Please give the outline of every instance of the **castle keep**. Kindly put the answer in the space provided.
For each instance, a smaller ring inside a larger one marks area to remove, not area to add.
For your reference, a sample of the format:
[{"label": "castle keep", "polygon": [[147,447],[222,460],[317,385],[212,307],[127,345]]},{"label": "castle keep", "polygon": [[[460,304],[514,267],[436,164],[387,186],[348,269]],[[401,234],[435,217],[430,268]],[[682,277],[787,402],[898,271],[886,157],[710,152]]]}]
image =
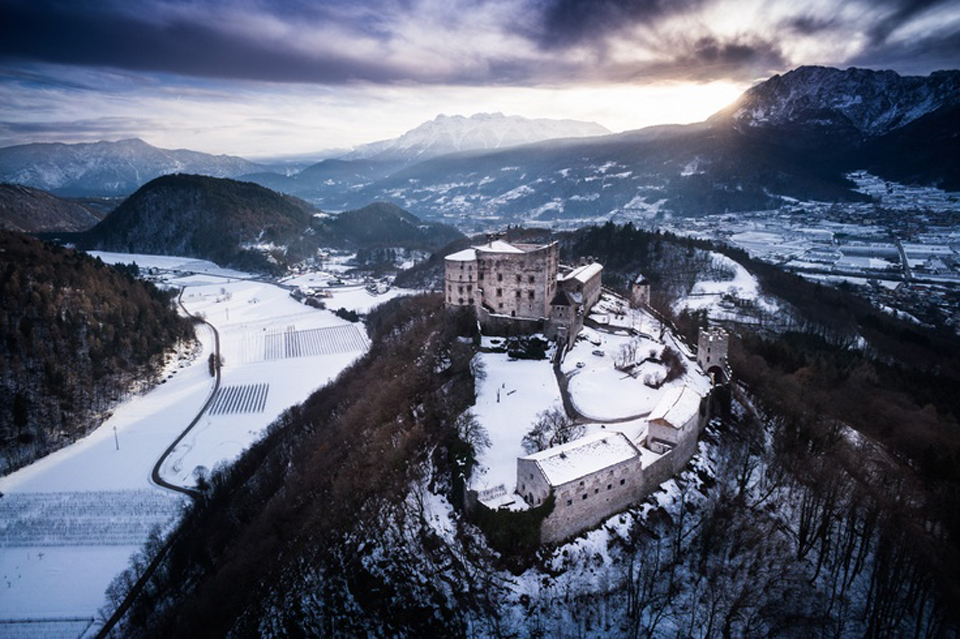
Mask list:
[{"label": "castle keep", "polygon": [[533,244],[513,244],[500,240],[493,241],[454,253],[445,257],[445,300],[448,307],[475,307],[481,325],[488,331],[542,332],[569,345],[583,326],[583,319],[600,297],[602,266],[596,263],[584,265],[561,274],[558,242],[541,245]]}]

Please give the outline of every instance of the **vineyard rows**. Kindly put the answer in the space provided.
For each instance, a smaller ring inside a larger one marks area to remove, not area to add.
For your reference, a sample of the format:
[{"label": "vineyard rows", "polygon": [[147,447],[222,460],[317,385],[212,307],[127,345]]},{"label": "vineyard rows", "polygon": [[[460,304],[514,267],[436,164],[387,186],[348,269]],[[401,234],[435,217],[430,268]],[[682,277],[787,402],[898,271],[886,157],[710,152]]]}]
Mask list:
[{"label": "vineyard rows", "polygon": [[340,326],[296,331],[292,325],[282,332],[279,329],[265,334],[264,359],[269,360],[362,351],[367,347],[367,339],[357,327],[353,324]]},{"label": "vineyard rows", "polygon": [[164,525],[176,520],[182,503],[178,498],[153,490],[41,493],[10,493],[0,498],[0,547],[140,545],[146,540],[151,529],[156,525]]},{"label": "vineyard rows", "polygon": [[210,408],[210,415],[220,415],[263,412],[269,389],[269,384],[261,383],[257,384],[238,385],[222,387],[218,392]]}]

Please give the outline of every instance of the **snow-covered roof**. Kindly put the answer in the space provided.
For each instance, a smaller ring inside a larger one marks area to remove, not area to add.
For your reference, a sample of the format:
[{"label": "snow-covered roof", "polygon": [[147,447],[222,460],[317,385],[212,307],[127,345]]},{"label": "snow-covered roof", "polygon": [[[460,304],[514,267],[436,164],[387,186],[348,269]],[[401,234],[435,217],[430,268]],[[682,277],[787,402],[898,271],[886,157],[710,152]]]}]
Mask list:
[{"label": "snow-covered roof", "polygon": [[601,272],[602,272],[602,265],[598,263],[592,263],[577,268],[561,278],[561,280],[568,280],[575,279],[583,283],[587,282]]},{"label": "snow-covered roof", "polygon": [[637,284],[641,285],[645,284],[649,284],[649,282],[646,277],[642,274],[638,274],[634,280],[634,283]]},{"label": "snow-covered roof", "polygon": [[500,240],[494,240],[487,244],[475,247],[477,251],[489,252],[504,253],[521,254],[525,252],[525,251],[507,242]]},{"label": "snow-covered roof", "polygon": [[680,428],[692,418],[698,414],[702,397],[694,390],[686,386],[669,389],[661,399],[648,417],[648,421],[663,420],[675,428]]},{"label": "snow-covered roof", "polygon": [[521,458],[536,462],[551,486],[559,486],[625,461],[638,457],[640,454],[636,446],[622,432],[601,432]]},{"label": "snow-covered roof", "polygon": [[446,256],[445,260],[452,261],[472,261],[476,260],[476,253],[475,249],[471,248],[469,249],[465,249]]}]

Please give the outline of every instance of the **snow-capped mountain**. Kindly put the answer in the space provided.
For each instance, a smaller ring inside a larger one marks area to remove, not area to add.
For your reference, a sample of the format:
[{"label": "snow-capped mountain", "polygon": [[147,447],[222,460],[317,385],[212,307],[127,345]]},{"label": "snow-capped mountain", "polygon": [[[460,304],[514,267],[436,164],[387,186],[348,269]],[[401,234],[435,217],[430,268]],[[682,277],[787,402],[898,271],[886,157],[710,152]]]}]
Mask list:
[{"label": "snow-capped mountain", "polygon": [[190,173],[221,177],[233,177],[262,170],[261,166],[235,156],[213,155],[187,150],[169,150],[157,148],[139,139],[128,139],[115,142],[82,143],[78,144],[42,143],[13,146],[0,149],[0,181],[25,185],[49,191],[59,195],[119,195],[131,193],[147,182],[159,176],[174,173]]},{"label": "snow-capped mountain", "polygon": [[939,71],[927,76],[901,76],[893,71],[877,71],[853,68],[843,70],[805,65],[783,75],[776,75],[746,91],[734,105],[723,112],[721,117],[729,117],[737,130],[792,128],[801,127],[864,137],[874,137],[887,134],[939,110],[960,104],[960,71]]},{"label": "snow-capped mountain", "polygon": [[506,116],[500,113],[479,113],[469,117],[440,115],[394,139],[375,142],[357,147],[341,159],[350,160],[368,159],[380,161],[416,161],[456,152],[505,148],[557,138],[572,138],[607,135],[612,132],[597,123],[565,119],[530,119],[518,116]]}]

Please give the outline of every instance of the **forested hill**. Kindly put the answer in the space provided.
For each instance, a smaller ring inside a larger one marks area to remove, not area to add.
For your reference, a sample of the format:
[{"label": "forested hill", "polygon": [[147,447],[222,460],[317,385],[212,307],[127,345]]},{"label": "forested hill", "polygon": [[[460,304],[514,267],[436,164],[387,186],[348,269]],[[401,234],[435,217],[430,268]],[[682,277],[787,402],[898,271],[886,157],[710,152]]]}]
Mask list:
[{"label": "forested hill", "polygon": [[376,202],[359,209],[348,211],[320,221],[318,227],[325,240],[335,245],[341,243],[356,248],[400,247],[410,249],[434,250],[465,236],[449,225],[422,222],[418,217],[392,204],[383,202]]},{"label": "forested hill", "polygon": [[20,185],[10,184],[0,184],[0,228],[31,233],[38,232],[73,232],[87,230],[102,219],[103,214],[95,209],[76,202],[62,199],[44,191]]},{"label": "forested hill", "polygon": [[164,356],[179,342],[184,345],[193,339],[192,326],[175,312],[168,294],[84,254],[45,243],[14,231],[0,231],[0,289],[3,301],[0,316],[0,475],[69,443],[95,428],[108,409],[136,384],[150,381]]},{"label": "forested hill", "polygon": [[204,176],[179,174],[160,177],[143,186],[77,242],[83,247],[125,252],[177,255],[209,259],[221,265],[257,271],[271,271],[304,255],[303,238],[310,226],[315,209],[302,200],[274,192],[253,183]]}]

